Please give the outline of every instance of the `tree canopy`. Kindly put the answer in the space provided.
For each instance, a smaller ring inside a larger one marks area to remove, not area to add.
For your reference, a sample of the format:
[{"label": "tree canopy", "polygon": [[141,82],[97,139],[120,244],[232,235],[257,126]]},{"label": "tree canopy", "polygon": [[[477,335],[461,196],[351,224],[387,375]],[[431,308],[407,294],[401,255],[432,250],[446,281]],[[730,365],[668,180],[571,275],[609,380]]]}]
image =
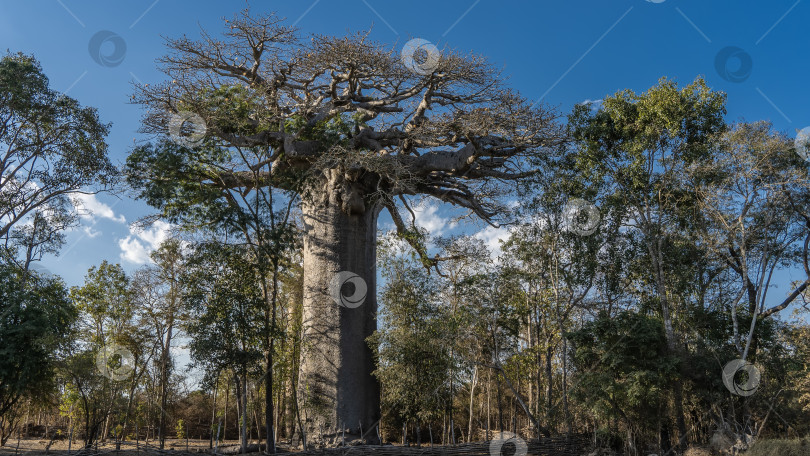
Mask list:
[{"label": "tree canopy", "polygon": [[[70,196],[80,193],[91,193],[108,188],[116,179],[117,171],[107,156],[106,137],[111,126],[100,121],[96,108],[82,106],[74,99],[51,89],[38,61],[31,56],[20,54],[7,54],[0,59],[0,239],[7,251],[20,246],[27,247],[25,266],[44,249],[52,251],[63,242],[61,232],[76,222],[76,211]],[[23,222],[30,219],[34,221],[30,226],[23,226]]]}]

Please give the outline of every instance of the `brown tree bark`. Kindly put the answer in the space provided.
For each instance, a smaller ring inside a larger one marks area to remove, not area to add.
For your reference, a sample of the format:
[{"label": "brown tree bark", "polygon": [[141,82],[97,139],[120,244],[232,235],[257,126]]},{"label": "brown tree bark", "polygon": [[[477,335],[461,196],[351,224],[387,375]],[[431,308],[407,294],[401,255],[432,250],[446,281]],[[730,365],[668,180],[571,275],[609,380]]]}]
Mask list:
[{"label": "brown tree bark", "polygon": [[[170,350],[173,333],[173,313],[169,318],[166,334],[165,342],[162,346],[161,361],[161,372],[160,376],[161,394],[160,401],[161,413],[159,423],[159,449],[164,449],[166,434],[166,411],[168,395],[169,371],[169,364]],[[172,308],[173,310],[175,305],[173,301]],[[172,296],[171,300],[174,300],[174,296]]]}]

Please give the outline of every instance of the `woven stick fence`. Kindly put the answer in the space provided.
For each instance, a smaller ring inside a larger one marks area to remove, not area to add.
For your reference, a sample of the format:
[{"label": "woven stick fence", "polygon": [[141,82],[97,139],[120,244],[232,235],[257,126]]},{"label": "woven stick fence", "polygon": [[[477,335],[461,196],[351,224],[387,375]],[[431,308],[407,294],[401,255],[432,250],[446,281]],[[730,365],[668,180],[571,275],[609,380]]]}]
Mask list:
[{"label": "woven stick fence", "polygon": [[[491,452],[491,442],[478,442],[466,444],[428,447],[379,446],[371,446],[365,445],[328,449],[323,449],[292,453],[296,456],[442,456],[500,456],[499,454]],[[557,437],[526,441],[527,447],[526,456],[581,456],[586,454],[590,441],[587,436],[578,436],[568,437]],[[501,450],[504,455],[514,450],[506,448],[510,445],[506,443]]]},{"label": "woven stick fence", "polygon": [[[411,447],[388,445],[363,445],[313,450],[298,452],[291,452],[280,450],[278,454],[285,454],[291,456],[500,456],[497,446],[493,452],[491,442],[477,442],[466,444],[438,446]],[[526,441],[526,456],[581,456],[587,454],[591,441],[587,436],[581,435],[566,437],[557,437]],[[199,453],[170,449],[161,450],[156,446],[141,443],[137,447],[138,451],[147,454],[154,454],[162,456],[199,456]],[[83,456],[114,455],[121,452],[114,449],[82,449],[71,452],[69,456]],[[515,449],[507,443],[500,448],[500,454],[511,454]],[[133,451],[137,445],[132,442],[121,442],[122,447],[130,447],[121,451]],[[67,454],[62,451],[57,451],[52,454]],[[211,450],[207,449],[201,452],[210,454]],[[265,454],[253,452],[248,454]],[[233,453],[237,456],[241,453]]]},{"label": "woven stick fence", "polygon": [[[127,441],[120,441],[121,449],[109,448],[96,449],[94,448],[83,448],[69,452],[63,450],[55,451],[51,450],[50,454],[56,455],[77,456],[115,455],[124,452],[130,452],[135,451],[146,454],[152,454],[164,456],[181,456],[188,455],[199,456],[198,452],[189,451],[167,448],[169,449],[160,449],[158,445],[147,444],[143,442],[138,443]],[[208,453],[208,448],[203,452]]]}]

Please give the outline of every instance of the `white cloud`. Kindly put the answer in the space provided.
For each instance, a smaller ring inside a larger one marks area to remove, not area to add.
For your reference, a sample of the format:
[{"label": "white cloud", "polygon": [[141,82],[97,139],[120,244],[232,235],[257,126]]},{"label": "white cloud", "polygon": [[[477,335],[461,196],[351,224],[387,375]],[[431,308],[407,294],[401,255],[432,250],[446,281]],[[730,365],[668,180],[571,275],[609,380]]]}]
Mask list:
[{"label": "white cloud", "polygon": [[482,230],[475,233],[472,237],[482,240],[489,250],[492,259],[497,261],[502,252],[501,249],[501,241],[507,240],[510,234],[509,228],[505,227],[496,228],[491,226],[487,226]]},{"label": "white cloud", "polygon": [[598,109],[603,102],[605,100],[601,99],[594,100],[588,99],[585,100],[579,104],[584,105],[589,105],[593,110],[593,108],[597,108]]},{"label": "white cloud", "polygon": [[95,238],[102,234],[101,231],[96,230],[91,226],[84,226],[83,225],[82,230],[87,237],[91,238]]},{"label": "white cloud", "polygon": [[122,251],[120,256],[123,260],[138,264],[145,264],[151,262],[150,254],[164,241],[168,238],[169,230],[173,227],[169,223],[161,221],[157,221],[145,230],[130,226],[130,235],[123,239],[119,239],[118,244]]},{"label": "white cloud", "polygon": [[171,345],[170,352],[175,358],[182,357],[188,358],[190,355],[190,351],[188,347],[184,345]]},{"label": "white cloud", "polygon": [[72,195],[74,203],[82,218],[86,220],[90,220],[94,223],[99,218],[112,220],[119,223],[127,223],[123,214],[117,216],[113,211],[112,207],[98,200],[94,194],[85,194],[77,193]]},{"label": "white cloud", "polygon": [[432,204],[425,204],[412,207],[416,217],[416,225],[426,230],[433,235],[441,235],[448,229],[454,228],[457,224],[455,221],[452,221],[448,218],[443,217],[438,214],[439,206]]}]

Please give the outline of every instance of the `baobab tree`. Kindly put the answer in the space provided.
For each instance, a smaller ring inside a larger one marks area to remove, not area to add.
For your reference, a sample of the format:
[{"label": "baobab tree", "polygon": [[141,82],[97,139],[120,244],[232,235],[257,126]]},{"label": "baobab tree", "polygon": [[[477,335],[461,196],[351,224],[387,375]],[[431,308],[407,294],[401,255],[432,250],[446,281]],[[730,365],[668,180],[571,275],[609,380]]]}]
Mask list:
[{"label": "baobab tree", "polygon": [[[147,107],[143,121],[145,132],[182,139],[174,143],[164,140],[136,148],[129,160],[130,179],[162,216],[179,223],[213,214],[222,217],[245,196],[264,188],[279,188],[299,200],[303,219],[304,305],[304,352],[301,367],[301,397],[306,400],[306,428],[355,433],[371,429],[380,418],[380,390],[374,375],[373,353],[365,340],[376,330],[375,266],[377,219],[382,209],[388,210],[400,236],[413,245],[427,267],[434,267],[440,259],[429,255],[414,221],[413,199],[428,196],[461,208],[493,225],[505,221],[505,198],[517,182],[536,173],[538,157],[565,140],[553,110],[535,106],[506,86],[500,72],[482,57],[426,46],[407,46],[405,50],[372,41],[367,32],[338,37],[315,35],[301,39],[295,29],[273,14],[253,17],[245,10],[226,22],[222,39],[203,31],[200,39],[167,39],[168,54],[159,60],[168,80],[158,84],[138,86],[133,100]],[[345,287],[343,295],[360,295],[360,300],[347,304],[330,292],[334,278],[350,278],[357,288]]]}]

